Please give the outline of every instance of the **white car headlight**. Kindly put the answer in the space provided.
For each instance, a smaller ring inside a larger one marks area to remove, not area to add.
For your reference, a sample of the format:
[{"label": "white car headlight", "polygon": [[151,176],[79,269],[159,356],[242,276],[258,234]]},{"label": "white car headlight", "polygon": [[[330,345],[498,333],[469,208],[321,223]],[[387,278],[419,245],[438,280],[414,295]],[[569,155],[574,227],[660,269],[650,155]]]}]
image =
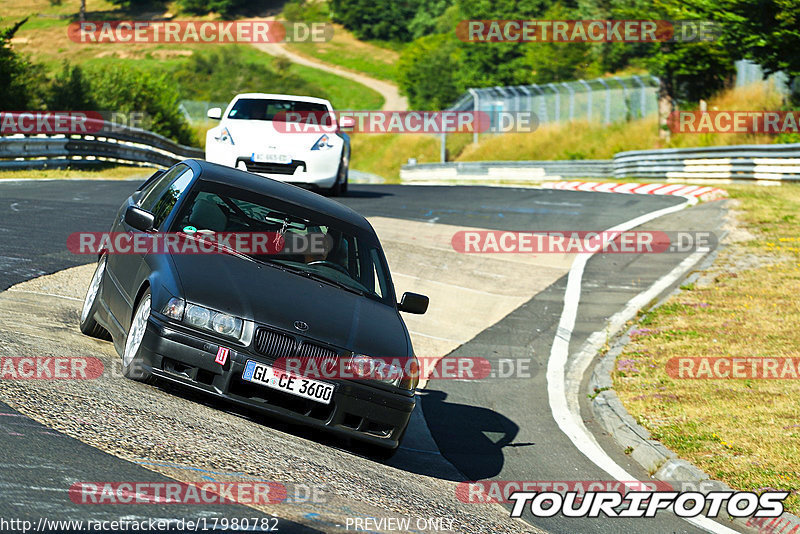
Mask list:
[{"label": "white car headlight", "polygon": [[328,135],[324,134],[312,145],[311,149],[312,151],[317,150],[328,150],[334,146],[330,143],[330,139]]},{"label": "white car headlight", "polygon": [[235,145],[234,141],[227,127],[223,127],[219,135],[215,137],[215,141],[216,140],[223,143],[228,143],[231,145]]},{"label": "white car headlight", "polygon": [[243,321],[239,318],[221,312],[217,312],[194,304],[187,304],[183,321],[194,327],[210,331],[227,337],[240,338],[242,331]]}]

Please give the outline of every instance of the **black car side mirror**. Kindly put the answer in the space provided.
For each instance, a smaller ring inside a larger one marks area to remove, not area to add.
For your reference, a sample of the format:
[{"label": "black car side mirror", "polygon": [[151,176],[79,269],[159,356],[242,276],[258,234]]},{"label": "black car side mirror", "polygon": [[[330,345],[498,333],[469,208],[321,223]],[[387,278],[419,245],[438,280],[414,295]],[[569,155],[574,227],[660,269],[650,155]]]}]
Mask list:
[{"label": "black car side mirror", "polygon": [[125,223],[134,229],[146,232],[153,230],[154,226],[154,215],[151,213],[135,206],[131,205],[126,210],[124,218]]},{"label": "black car side mirror", "polygon": [[405,292],[402,296],[398,307],[399,311],[416,314],[424,314],[427,310],[429,303],[429,299],[427,296],[410,292]]}]

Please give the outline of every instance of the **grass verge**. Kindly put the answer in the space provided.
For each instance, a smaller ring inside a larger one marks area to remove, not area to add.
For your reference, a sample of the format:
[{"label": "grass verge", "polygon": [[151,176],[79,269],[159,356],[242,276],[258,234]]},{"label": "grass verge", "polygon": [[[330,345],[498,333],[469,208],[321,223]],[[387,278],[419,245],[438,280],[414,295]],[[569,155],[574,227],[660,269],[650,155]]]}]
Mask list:
[{"label": "grass verge", "polygon": [[775,488],[792,492],[785,502],[786,510],[800,514],[800,382],[796,380],[752,379],[695,380],[671,378],[665,370],[667,360],[678,357],[800,357],[800,303],[796,297],[800,282],[800,220],[800,185],[785,185],[780,187],[730,186],[726,189],[737,204],[737,228],[732,235],[745,237],[723,250],[714,265],[694,284],[685,286],[662,306],[640,318],[629,343],[618,358],[613,376],[615,390],[631,414],[662,443],[707,473],[737,489],[759,492]]},{"label": "grass verge", "polygon": [[0,170],[0,180],[9,179],[96,179],[100,180],[113,179],[139,179],[144,180],[152,174],[156,169],[143,167],[121,166],[109,166],[82,168],[54,169]]},{"label": "grass verge", "polygon": [[326,42],[305,42],[291,43],[286,46],[297,53],[317,59],[323,62],[336,65],[380,79],[391,81],[396,81],[396,65],[400,55],[397,51],[368,42],[356,39],[353,34],[340,25],[334,24],[334,31],[332,39]]}]

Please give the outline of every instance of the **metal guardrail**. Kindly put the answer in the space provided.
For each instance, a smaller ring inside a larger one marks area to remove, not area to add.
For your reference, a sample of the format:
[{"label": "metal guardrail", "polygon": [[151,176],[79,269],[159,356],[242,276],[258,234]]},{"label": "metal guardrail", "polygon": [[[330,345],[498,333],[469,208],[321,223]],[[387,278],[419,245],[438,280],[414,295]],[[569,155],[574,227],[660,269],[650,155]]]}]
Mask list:
[{"label": "metal guardrail", "polygon": [[497,161],[430,163],[403,166],[400,175],[402,180],[412,182],[445,181],[499,181],[516,182],[550,180],[555,180],[567,177],[607,178],[613,173],[612,160],[559,160],[554,161]]},{"label": "metal guardrail", "polygon": [[504,181],[513,182],[558,180],[568,178],[645,178],[659,180],[702,180],[706,179],[795,181],[800,180],[800,144],[778,144],[774,145],[733,145],[729,146],[633,151],[617,153],[612,160],[473,162],[431,163],[403,166],[400,174],[402,181],[417,182],[444,181]]},{"label": "metal guardrail", "polygon": [[181,145],[163,136],[149,131],[94,119],[86,119],[86,132],[52,135],[48,134],[26,135],[19,134],[0,137],[0,169],[14,169],[87,165],[109,163],[109,162],[151,167],[168,167],[186,158],[204,158],[204,153],[202,149]]},{"label": "metal guardrail", "polygon": [[615,155],[613,161],[613,176],[620,178],[635,177],[661,179],[711,179],[715,178],[729,180],[780,180],[789,181],[800,180],[800,144],[778,144],[774,145],[739,145],[621,152]]}]

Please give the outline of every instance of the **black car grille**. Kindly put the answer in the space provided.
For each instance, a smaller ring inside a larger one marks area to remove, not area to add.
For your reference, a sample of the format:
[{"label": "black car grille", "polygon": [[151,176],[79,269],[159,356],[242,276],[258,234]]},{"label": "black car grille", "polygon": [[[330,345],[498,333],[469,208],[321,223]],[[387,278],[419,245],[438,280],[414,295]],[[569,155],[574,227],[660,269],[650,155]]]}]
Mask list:
[{"label": "black car grille", "polygon": [[315,360],[316,368],[321,369],[327,368],[336,363],[338,356],[337,352],[330,348],[305,340],[298,341],[294,336],[266,328],[260,327],[256,330],[254,346],[257,352],[274,360],[281,358],[299,357],[303,360]]},{"label": "black car grille", "polygon": [[304,172],[306,169],[306,163],[301,160],[294,160],[290,163],[286,164],[275,163],[255,162],[248,159],[241,158],[239,161],[243,161],[248,172],[256,173],[271,174],[292,175],[298,167],[302,167]]},{"label": "black car grille", "polygon": [[297,340],[292,336],[264,328],[260,328],[256,331],[255,342],[255,347],[256,351],[270,358],[275,359],[282,357],[289,357],[294,356],[297,346]]}]

